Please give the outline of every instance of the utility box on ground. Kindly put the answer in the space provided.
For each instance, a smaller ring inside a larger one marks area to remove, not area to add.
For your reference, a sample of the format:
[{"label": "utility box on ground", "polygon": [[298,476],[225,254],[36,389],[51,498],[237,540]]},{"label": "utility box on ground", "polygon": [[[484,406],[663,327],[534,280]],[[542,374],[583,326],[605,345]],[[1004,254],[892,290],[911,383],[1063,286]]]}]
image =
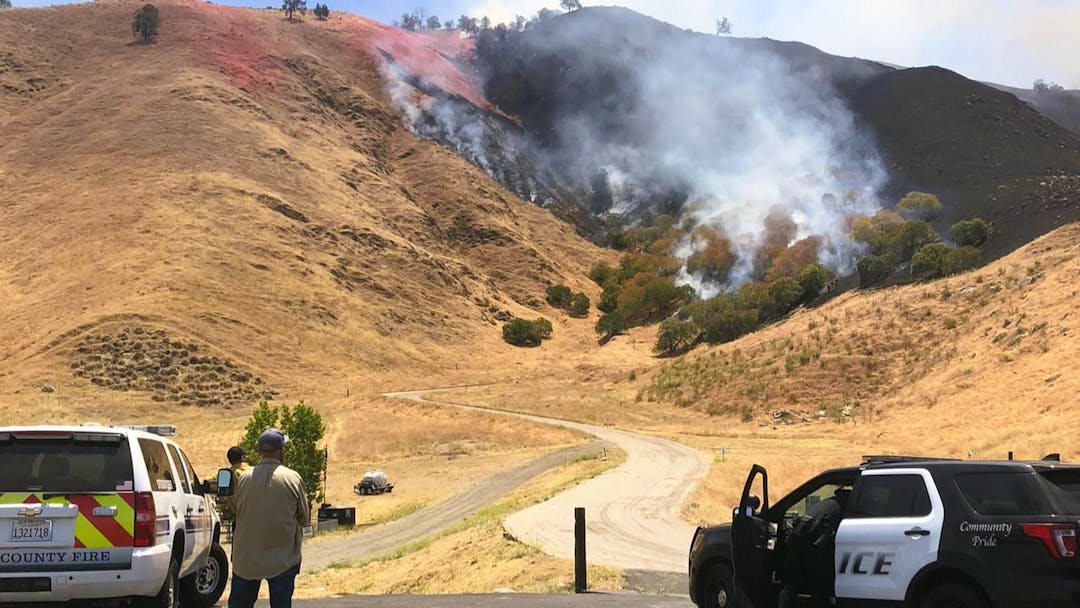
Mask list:
[{"label": "utility box on ground", "polygon": [[336,521],[339,527],[348,528],[354,527],[356,523],[355,507],[347,506],[327,506],[321,507],[318,511],[318,518],[320,522],[326,520],[332,520]]}]

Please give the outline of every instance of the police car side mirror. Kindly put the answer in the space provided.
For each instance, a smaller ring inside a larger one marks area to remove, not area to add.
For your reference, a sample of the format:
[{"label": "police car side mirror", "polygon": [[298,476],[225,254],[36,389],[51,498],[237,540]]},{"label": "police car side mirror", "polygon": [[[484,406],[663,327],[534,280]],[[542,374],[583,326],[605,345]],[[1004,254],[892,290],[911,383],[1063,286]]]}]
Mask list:
[{"label": "police car side mirror", "polygon": [[217,481],[217,495],[220,497],[230,497],[233,493],[233,473],[231,469],[227,468],[223,468],[218,470]]}]

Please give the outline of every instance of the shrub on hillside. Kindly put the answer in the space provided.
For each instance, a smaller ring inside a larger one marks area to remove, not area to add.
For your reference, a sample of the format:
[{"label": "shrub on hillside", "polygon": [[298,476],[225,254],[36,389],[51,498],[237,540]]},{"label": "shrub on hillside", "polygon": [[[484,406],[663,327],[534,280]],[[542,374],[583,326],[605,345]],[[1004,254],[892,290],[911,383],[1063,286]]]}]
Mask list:
[{"label": "shrub on hillside", "polygon": [[682,306],[691,301],[695,294],[690,286],[676,286],[673,278],[649,273],[639,273],[620,287],[618,295],[618,310],[629,326],[637,326],[657,321],[672,315]]},{"label": "shrub on hillside", "polygon": [[306,0],[283,0],[281,9],[286,13],[288,20],[292,21],[295,13],[299,12],[301,14],[306,13],[307,7]]},{"label": "shrub on hillside", "polygon": [[609,283],[602,292],[600,300],[596,307],[602,312],[607,313],[615,311],[618,305],[618,297],[619,289],[617,283]]},{"label": "shrub on hillside", "polygon": [[588,275],[591,280],[601,287],[605,287],[612,280],[616,278],[616,271],[606,262],[601,261],[594,264],[591,268]]},{"label": "shrub on hillside", "polygon": [[700,328],[693,321],[680,319],[672,317],[664,320],[660,324],[656,343],[653,348],[654,353],[661,356],[676,356],[689,350],[696,342],[701,332]]},{"label": "shrub on hillside", "polygon": [[879,283],[889,276],[893,270],[893,266],[886,256],[878,255],[870,255],[862,257],[858,260],[856,265],[860,280],[860,286],[867,287],[875,285]]},{"label": "shrub on hillside", "polygon": [[981,252],[978,248],[970,246],[952,247],[944,259],[943,266],[943,274],[947,276],[968,271],[978,267],[981,259]]},{"label": "shrub on hillside", "polygon": [[143,42],[149,42],[156,34],[160,25],[160,18],[158,10],[153,4],[146,4],[134,13],[132,25],[133,35],[142,39]]},{"label": "shrub on hillside", "polygon": [[819,263],[815,263],[805,266],[800,272],[798,278],[798,283],[802,293],[801,297],[803,301],[808,301],[818,296],[825,287],[832,281],[833,277],[831,272]]},{"label": "shrub on hillside", "polygon": [[773,301],[775,307],[776,315],[781,316],[790,311],[801,300],[802,294],[802,289],[798,283],[794,280],[789,278],[782,278],[769,283],[769,294]]},{"label": "shrub on hillside", "polygon": [[888,255],[894,250],[905,222],[898,214],[888,211],[881,211],[873,216],[867,217],[857,217],[852,220],[849,232],[852,239],[867,245],[872,255],[881,256]]},{"label": "shrub on hillside", "polygon": [[990,227],[985,221],[980,218],[974,218],[967,220],[963,220],[952,225],[950,232],[953,240],[959,246],[981,247],[989,239],[991,232]]},{"label": "shrub on hillside", "polygon": [[515,346],[528,347],[539,346],[543,340],[551,337],[553,329],[551,323],[547,319],[539,318],[534,320],[514,319],[504,324],[502,332],[504,341]]},{"label": "shrub on hillside", "polygon": [[329,16],[330,12],[328,6],[324,4],[319,4],[317,3],[313,9],[313,13],[316,18],[320,20],[326,20]]},{"label": "shrub on hillside", "polygon": [[754,309],[738,309],[732,306],[719,306],[714,309],[703,319],[701,339],[708,343],[713,344],[728,342],[754,331],[759,327],[758,311]]},{"label": "shrub on hillside", "polygon": [[590,301],[588,297],[585,293],[580,292],[574,294],[571,298],[569,305],[567,309],[571,317],[584,317],[588,315],[590,305]]},{"label": "shrub on hillside", "polygon": [[910,260],[916,251],[927,244],[939,241],[938,235],[930,224],[923,220],[911,220],[902,225],[891,253],[893,262],[897,264]]},{"label": "shrub on hillside", "polygon": [[931,279],[944,276],[945,259],[953,248],[943,243],[932,243],[924,246],[917,251],[912,259],[911,272],[913,277],[920,279]]},{"label": "shrub on hillside", "polygon": [[913,191],[901,198],[897,205],[898,212],[906,218],[911,219],[916,219],[931,220],[937,217],[943,209],[943,205],[937,196],[928,193]]},{"label": "shrub on hillside", "polygon": [[746,310],[758,310],[759,321],[764,322],[774,316],[776,309],[775,303],[770,294],[768,285],[762,282],[751,282],[743,284],[733,295],[734,299],[734,305],[738,308]]},{"label": "shrub on hillside", "polygon": [[616,335],[625,332],[628,326],[625,319],[618,310],[612,310],[614,311],[603,314],[597,322],[595,330],[599,337],[601,344],[605,343]]},{"label": "shrub on hillside", "polygon": [[546,293],[546,300],[551,306],[564,309],[568,307],[570,303],[573,294],[569,287],[562,285],[552,285],[547,288]]}]

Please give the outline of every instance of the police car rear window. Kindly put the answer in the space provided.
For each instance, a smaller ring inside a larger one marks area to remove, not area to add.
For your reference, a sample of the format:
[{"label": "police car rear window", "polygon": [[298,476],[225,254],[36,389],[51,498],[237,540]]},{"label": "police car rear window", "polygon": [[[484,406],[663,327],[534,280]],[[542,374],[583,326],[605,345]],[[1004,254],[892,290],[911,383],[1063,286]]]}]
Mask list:
[{"label": "police car rear window", "polygon": [[20,438],[16,435],[0,442],[0,492],[68,493],[132,491],[133,473],[130,448],[126,438],[112,438],[108,441],[77,440],[72,437],[40,438]]},{"label": "police car rear window", "polygon": [[1045,480],[1051,494],[1063,513],[1069,515],[1080,515],[1080,470],[1059,470],[1049,470],[1040,472],[1040,476]]},{"label": "police car rear window", "polygon": [[1030,473],[1001,471],[981,473],[958,473],[955,478],[958,487],[967,502],[975,512],[981,515],[996,516],[1041,515],[1052,514],[1054,510],[1039,490]]}]

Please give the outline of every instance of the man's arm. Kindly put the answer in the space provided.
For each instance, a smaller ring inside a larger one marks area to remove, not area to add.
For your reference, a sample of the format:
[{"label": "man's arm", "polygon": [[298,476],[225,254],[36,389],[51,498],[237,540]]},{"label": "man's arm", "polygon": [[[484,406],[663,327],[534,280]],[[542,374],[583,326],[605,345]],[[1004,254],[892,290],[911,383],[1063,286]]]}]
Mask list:
[{"label": "man's arm", "polygon": [[297,486],[299,494],[297,500],[297,520],[302,527],[310,526],[310,509],[305,489],[303,484],[303,480],[299,479]]}]

